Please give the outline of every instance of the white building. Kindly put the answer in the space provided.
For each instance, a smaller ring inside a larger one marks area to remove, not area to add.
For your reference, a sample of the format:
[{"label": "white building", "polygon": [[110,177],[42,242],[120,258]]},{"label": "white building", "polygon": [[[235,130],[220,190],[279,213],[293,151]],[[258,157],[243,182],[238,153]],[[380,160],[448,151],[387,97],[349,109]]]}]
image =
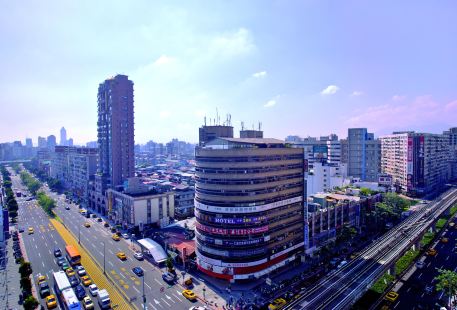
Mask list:
[{"label": "white building", "polygon": [[325,192],[331,191],[337,187],[342,187],[350,184],[350,180],[347,176],[347,168],[346,164],[338,164],[314,163],[313,165],[305,176],[306,181],[307,185],[307,198],[315,194]]}]

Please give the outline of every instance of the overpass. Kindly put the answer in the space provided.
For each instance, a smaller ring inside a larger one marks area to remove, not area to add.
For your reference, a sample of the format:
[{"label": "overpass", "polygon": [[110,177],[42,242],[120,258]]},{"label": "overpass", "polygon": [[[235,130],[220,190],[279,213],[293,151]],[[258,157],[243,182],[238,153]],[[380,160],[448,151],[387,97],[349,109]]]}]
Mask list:
[{"label": "overpass", "polygon": [[443,194],[434,201],[422,207],[402,222],[394,227],[388,232],[376,240],[353,260],[343,267],[328,274],[297,299],[286,305],[284,309],[347,309],[359,299],[384,273],[394,268],[396,261],[409,249],[418,245],[423,235],[429,228],[433,227],[438,218],[448,210],[457,200],[457,188],[452,188]]}]

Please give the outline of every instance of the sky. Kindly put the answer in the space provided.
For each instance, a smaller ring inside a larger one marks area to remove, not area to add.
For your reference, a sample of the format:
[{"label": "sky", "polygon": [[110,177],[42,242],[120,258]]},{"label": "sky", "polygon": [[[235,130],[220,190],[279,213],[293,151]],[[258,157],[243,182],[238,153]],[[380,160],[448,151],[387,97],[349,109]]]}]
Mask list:
[{"label": "sky", "polygon": [[77,145],[96,140],[97,102],[97,86],[112,75],[125,74],[134,82],[135,110],[135,143],[144,143],[150,140],[166,142],[174,138],[190,142],[198,142],[198,127],[215,119],[217,110],[222,124],[228,113],[237,133],[243,121],[246,128],[258,127],[260,121],[266,137],[283,139],[288,135],[317,136],[335,133],[344,139],[348,127],[366,127],[378,137],[396,130],[412,130],[438,133],[457,124],[457,1],[325,1],[254,0],[210,1],[32,1],[25,2],[1,0],[0,5],[0,67],[3,73],[0,77],[0,142],[32,138],[36,145],[38,136],[56,135],[59,142],[59,129],[64,126]]}]

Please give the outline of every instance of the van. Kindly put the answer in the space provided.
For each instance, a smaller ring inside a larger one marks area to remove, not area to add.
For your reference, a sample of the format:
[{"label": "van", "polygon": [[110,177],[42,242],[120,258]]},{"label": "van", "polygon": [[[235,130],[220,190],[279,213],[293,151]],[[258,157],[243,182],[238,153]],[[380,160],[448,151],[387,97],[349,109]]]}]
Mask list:
[{"label": "van", "polygon": [[98,303],[101,309],[110,309],[111,307],[111,303],[109,295],[106,289],[103,289],[98,291],[97,298]]}]

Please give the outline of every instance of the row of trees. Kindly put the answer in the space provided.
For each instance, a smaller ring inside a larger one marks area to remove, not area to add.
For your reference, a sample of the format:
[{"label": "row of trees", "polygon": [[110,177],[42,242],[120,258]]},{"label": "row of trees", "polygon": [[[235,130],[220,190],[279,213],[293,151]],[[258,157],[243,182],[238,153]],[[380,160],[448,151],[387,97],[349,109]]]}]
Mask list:
[{"label": "row of trees", "polygon": [[41,188],[41,183],[33,177],[27,172],[26,171],[22,171],[20,174],[21,179],[24,185],[26,185],[29,191],[34,195],[36,195],[37,191]]},{"label": "row of trees", "polygon": [[34,297],[32,294],[32,283],[30,277],[33,272],[30,262],[27,262],[21,259],[21,263],[19,268],[19,272],[21,277],[20,282],[20,287],[22,288],[22,292],[24,300],[24,309],[29,310],[35,309],[38,305],[38,301]]},{"label": "row of trees", "polygon": [[53,209],[55,208],[56,204],[55,200],[54,200],[45,194],[44,192],[40,191],[37,195],[37,200],[39,204],[43,209],[49,216],[54,217]]},{"label": "row of trees", "polygon": [[45,182],[46,182],[51,189],[57,191],[61,191],[63,190],[63,186],[60,180],[50,177],[43,171],[37,168],[38,167],[38,163],[36,159],[31,161],[33,162],[28,162],[23,164],[26,169],[34,174],[40,181]]},{"label": "row of trees", "polygon": [[12,222],[16,222],[17,221],[18,211],[18,204],[15,198],[12,188],[12,183],[11,179],[10,174],[3,164],[1,167],[1,172],[3,179],[3,187],[5,188],[6,198],[5,202],[6,204],[6,208],[8,209],[9,217],[11,218]]}]

